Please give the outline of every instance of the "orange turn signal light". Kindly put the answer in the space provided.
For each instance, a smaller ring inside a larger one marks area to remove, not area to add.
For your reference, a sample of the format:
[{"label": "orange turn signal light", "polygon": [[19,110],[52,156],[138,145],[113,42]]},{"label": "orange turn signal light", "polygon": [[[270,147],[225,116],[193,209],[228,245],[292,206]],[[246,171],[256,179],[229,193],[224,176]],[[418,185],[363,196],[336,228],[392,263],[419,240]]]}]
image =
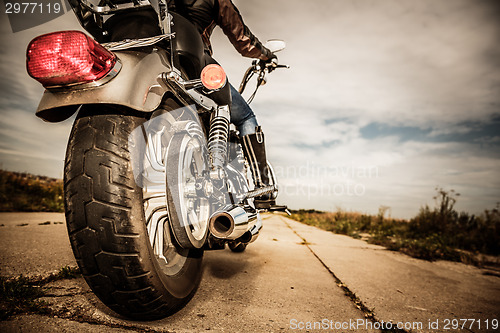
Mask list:
[{"label": "orange turn signal light", "polygon": [[226,74],[222,67],[216,64],[210,64],[203,68],[201,75],[201,80],[203,84],[207,89],[212,90],[216,90],[221,88],[225,86],[226,82]]}]

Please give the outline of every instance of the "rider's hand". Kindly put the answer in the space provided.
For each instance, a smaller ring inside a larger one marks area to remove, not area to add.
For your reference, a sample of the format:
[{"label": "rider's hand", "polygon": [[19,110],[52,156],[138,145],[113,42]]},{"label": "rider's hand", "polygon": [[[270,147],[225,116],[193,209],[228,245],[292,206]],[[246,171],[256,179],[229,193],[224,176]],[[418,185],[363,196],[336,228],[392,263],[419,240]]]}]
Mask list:
[{"label": "rider's hand", "polygon": [[271,64],[274,68],[275,67],[278,65],[278,57],[274,54],[271,55],[273,56],[266,61],[267,64]]},{"label": "rider's hand", "polygon": [[272,54],[272,56],[266,60],[262,60],[261,63],[263,66],[264,64],[263,68],[267,68],[270,71],[274,70],[277,67],[278,63],[278,59],[276,55],[274,54]]}]

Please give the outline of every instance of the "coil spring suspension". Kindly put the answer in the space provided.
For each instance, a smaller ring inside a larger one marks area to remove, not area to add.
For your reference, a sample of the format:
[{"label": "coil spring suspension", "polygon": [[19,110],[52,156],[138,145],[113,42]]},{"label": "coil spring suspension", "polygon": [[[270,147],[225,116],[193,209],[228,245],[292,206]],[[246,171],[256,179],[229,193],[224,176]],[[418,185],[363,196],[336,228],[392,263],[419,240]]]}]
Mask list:
[{"label": "coil spring suspension", "polygon": [[227,146],[229,130],[229,107],[223,106],[218,108],[211,121],[210,126],[208,145],[208,149],[210,154],[210,158],[212,169],[223,168],[225,164],[226,160],[227,152]]}]

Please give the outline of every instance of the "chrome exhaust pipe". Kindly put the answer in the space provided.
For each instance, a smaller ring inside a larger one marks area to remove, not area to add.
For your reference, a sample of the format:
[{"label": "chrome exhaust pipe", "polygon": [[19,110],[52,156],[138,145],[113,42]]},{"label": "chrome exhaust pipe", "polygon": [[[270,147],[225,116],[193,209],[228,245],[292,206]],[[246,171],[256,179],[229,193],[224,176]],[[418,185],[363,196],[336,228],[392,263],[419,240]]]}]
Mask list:
[{"label": "chrome exhaust pipe", "polygon": [[253,227],[249,230],[250,235],[251,233],[251,238],[249,242],[250,243],[254,242],[257,238],[263,226],[262,218],[258,214],[257,220]]},{"label": "chrome exhaust pipe", "polygon": [[220,239],[234,240],[244,235],[249,229],[249,224],[257,218],[257,213],[249,213],[239,206],[234,205],[230,205],[216,212],[209,218],[209,229],[213,236]]},{"label": "chrome exhaust pipe", "polygon": [[246,243],[246,244],[254,242],[258,237],[261,229],[262,229],[263,225],[260,215],[257,215],[257,219],[255,223],[251,226],[249,230],[242,235],[241,237],[236,240],[242,243]]},{"label": "chrome exhaust pipe", "polygon": [[257,219],[253,226],[251,226],[249,230],[242,235],[242,236],[235,240],[235,242],[247,244],[254,242],[258,237],[261,229],[262,229],[263,225],[260,215],[257,215]]}]

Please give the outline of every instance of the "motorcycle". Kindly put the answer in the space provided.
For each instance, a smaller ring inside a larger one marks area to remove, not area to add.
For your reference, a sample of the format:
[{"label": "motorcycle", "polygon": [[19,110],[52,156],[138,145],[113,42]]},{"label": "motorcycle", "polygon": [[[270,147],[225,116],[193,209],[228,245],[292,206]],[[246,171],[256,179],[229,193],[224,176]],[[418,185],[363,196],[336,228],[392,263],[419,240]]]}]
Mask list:
[{"label": "motorcycle", "polygon": [[[223,68],[206,59],[203,42],[196,28],[182,16],[169,11],[164,0],[69,0],[73,10],[82,26],[92,37],[80,31],[60,31],[36,37],[30,42],[27,52],[27,72],[46,88],[36,112],[37,116],[49,122],[60,122],[77,113],[67,147],[64,170],[64,191],[65,213],[70,241],[76,260],[87,283],[102,302],[118,314],[137,320],[155,320],[174,314],[191,299],[199,286],[202,274],[202,259],[204,251],[222,249],[227,245],[233,252],[241,252],[257,238],[262,227],[261,210],[254,207],[254,198],[267,194],[276,199],[278,192],[276,178],[269,163],[269,185],[260,187],[254,182],[237,133],[230,123],[230,101],[224,91],[227,81]],[[257,74],[257,89],[264,84],[266,74],[284,66],[254,61],[244,77],[239,91],[244,90],[251,77]],[[284,48],[284,42],[274,40],[268,45],[274,53]],[[274,206],[269,211],[286,211],[286,206]]]}]

